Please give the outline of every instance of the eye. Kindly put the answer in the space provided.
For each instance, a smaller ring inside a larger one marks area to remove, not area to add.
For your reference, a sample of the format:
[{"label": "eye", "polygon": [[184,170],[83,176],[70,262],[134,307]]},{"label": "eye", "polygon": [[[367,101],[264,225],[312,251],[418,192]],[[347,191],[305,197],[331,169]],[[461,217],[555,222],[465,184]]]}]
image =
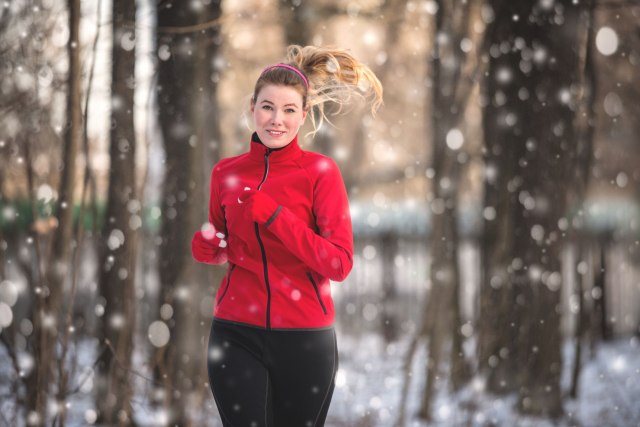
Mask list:
[{"label": "eye", "polygon": [[296,110],[292,108],[289,108],[285,110],[285,112],[290,113],[295,113],[296,111]]},{"label": "eye", "polygon": [[269,105],[262,105],[262,107],[260,107],[264,110],[270,110],[273,108]]}]

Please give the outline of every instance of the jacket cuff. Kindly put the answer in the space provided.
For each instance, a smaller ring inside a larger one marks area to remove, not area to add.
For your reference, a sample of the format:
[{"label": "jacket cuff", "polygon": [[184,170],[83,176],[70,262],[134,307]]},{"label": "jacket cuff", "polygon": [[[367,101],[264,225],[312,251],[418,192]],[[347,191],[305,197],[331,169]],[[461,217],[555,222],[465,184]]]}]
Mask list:
[{"label": "jacket cuff", "polygon": [[265,224],[266,227],[268,227],[276,218],[282,209],[282,207],[280,204],[275,211]]}]

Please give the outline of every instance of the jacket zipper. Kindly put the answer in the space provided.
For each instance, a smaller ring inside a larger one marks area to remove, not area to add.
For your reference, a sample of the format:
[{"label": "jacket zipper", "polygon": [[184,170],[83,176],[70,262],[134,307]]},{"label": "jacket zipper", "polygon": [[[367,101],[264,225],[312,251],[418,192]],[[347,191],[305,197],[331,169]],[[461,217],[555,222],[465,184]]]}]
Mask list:
[{"label": "jacket zipper", "polygon": [[320,295],[319,290],[310,272],[307,272],[307,275],[313,286],[318,300],[325,315],[327,314],[327,311],[325,306],[322,300]]},{"label": "jacket zipper", "polygon": [[235,267],[235,265],[234,263],[231,267],[227,277],[227,281],[226,286],[222,294],[218,300],[217,305],[220,305],[227,292],[229,289],[230,283],[230,279],[233,271]]},{"label": "jacket zipper", "polygon": [[[263,267],[265,282],[267,293],[266,320],[266,329],[271,329],[270,320],[270,316],[271,296],[269,279],[268,274],[268,266],[266,252],[260,234],[259,230],[259,226],[257,222],[254,223],[255,231],[262,255]],[[257,187],[258,192],[266,180],[268,175],[269,169],[269,156],[272,150],[267,148],[264,158],[264,166],[265,166],[263,178]]]}]

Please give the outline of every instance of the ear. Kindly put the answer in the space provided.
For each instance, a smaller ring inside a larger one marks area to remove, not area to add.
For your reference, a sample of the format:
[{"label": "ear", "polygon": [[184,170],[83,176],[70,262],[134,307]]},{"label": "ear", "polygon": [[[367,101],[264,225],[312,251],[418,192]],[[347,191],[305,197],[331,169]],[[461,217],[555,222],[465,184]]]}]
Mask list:
[{"label": "ear", "polygon": [[255,108],[255,100],[252,96],[250,103],[250,109],[251,113],[253,113]]},{"label": "ear", "polygon": [[303,114],[302,123],[304,123],[308,114],[309,110],[310,109],[307,108],[303,109]]}]

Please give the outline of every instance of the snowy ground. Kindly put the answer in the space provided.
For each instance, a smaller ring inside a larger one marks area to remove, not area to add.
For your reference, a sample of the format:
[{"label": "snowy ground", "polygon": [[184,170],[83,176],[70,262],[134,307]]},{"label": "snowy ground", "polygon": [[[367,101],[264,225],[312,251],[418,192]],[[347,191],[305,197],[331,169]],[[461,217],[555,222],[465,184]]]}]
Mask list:
[{"label": "snowy ground", "polygon": [[[445,381],[438,388],[438,393],[433,412],[436,421],[428,424],[415,419],[423,386],[425,349],[424,344],[414,358],[414,382],[411,386],[407,422],[404,427],[448,426],[500,426],[545,427],[550,426],[602,427],[607,426],[636,427],[640,425],[640,339],[633,337],[612,342],[600,347],[591,361],[586,362],[582,372],[578,399],[565,401],[565,418],[555,423],[546,420],[519,416],[514,409],[516,396],[492,396],[482,391],[482,380],[475,380],[464,390],[454,396],[449,393]],[[341,370],[328,421],[329,426],[391,427],[395,424],[402,380],[402,364],[408,340],[384,347],[380,339],[374,334],[357,339],[343,339],[341,345]],[[572,346],[565,346],[565,389],[568,389],[570,366],[566,363],[572,359]]]},{"label": "snowy ground", "polygon": [[[476,379],[463,391],[455,395],[448,393],[446,381],[439,385],[433,413],[436,420],[429,424],[421,422],[413,417],[418,406],[424,375],[424,345],[420,347],[414,360],[414,380],[411,386],[407,422],[403,427],[450,426],[496,426],[549,427],[553,426],[600,427],[608,426],[631,427],[640,426],[640,356],[640,339],[632,336],[599,346],[593,359],[586,363],[582,372],[579,399],[565,401],[565,418],[554,423],[541,419],[520,417],[514,409],[515,396],[492,396],[482,392],[482,382]],[[378,335],[371,334],[355,337],[339,334],[340,364],[336,387],[326,426],[331,427],[390,427],[395,425],[402,383],[402,365],[409,337],[385,346]],[[68,402],[70,427],[91,425],[92,414],[90,394],[92,381],[90,375],[78,394]],[[136,419],[144,426],[161,426],[162,414],[148,406],[150,389],[144,385],[139,390],[135,403]],[[8,424],[12,411],[6,375],[11,368],[8,358],[0,348],[0,412],[5,418],[0,417],[0,426]],[[78,375],[88,372],[95,355],[95,345],[88,342],[80,351],[80,362],[87,370],[80,369]],[[212,400],[206,402],[203,426],[220,427]],[[566,346],[565,361],[571,361],[571,346]],[[565,377],[565,390],[568,383],[568,373]],[[571,371],[567,363],[565,373]],[[144,379],[137,384],[145,384]]]}]

